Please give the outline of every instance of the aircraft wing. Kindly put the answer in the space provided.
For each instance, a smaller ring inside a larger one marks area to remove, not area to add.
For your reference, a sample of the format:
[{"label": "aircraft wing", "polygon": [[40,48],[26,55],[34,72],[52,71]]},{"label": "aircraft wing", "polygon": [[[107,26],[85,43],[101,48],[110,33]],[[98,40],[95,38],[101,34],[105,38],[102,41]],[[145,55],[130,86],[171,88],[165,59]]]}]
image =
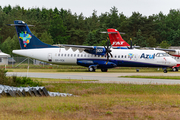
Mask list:
[{"label": "aircraft wing", "polygon": [[78,51],[83,52],[85,50],[93,50],[95,48],[92,46],[88,46],[74,45],[63,45],[67,51],[68,50],[71,48],[73,51],[80,50]]},{"label": "aircraft wing", "polygon": [[152,48],[150,49],[161,50],[167,52],[176,52],[176,50],[170,49],[157,48]]}]

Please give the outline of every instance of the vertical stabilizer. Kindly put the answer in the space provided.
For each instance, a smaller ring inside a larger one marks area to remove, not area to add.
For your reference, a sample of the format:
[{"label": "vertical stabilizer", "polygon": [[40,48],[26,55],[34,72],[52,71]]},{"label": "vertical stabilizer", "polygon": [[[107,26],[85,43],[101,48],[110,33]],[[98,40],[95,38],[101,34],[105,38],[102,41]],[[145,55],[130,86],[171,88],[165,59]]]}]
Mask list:
[{"label": "vertical stabilizer", "polygon": [[125,47],[130,46],[127,42],[123,40],[119,32],[115,29],[107,29],[107,30],[109,37],[112,47]]},{"label": "vertical stabilizer", "polygon": [[28,25],[24,22],[19,20],[15,20],[14,23],[15,24],[9,24],[9,26],[15,26],[19,41],[21,49],[28,49],[43,48],[54,48],[58,46],[52,46],[48,44],[44,43],[37,38],[37,37],[32,34],[28,26],[32,26],[33,25]]}]

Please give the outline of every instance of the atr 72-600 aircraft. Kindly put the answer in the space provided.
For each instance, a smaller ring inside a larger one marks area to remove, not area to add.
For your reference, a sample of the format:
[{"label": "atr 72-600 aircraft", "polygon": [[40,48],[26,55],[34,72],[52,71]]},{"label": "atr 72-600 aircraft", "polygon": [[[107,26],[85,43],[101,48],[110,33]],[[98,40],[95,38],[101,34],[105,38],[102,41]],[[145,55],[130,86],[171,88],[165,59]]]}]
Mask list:
[{"label": "atr 72-600 aircraft", "polygon": [[[132,45],[131,45],[131,46],[125,41],[123,40],[120,34],[116,29],[111,28],[106,30],[108,31],[106,32],[102,32],[104,33],[108,33],[109,37],[111,43],[113,48],[118,49],[132,49]],[[167,49],[157,48],[151,48],[149,49],[161,50],[166,52],[171,55],[176,57],[180,57],[180,50]],[[178,71],[178,67],[180,66],[179,58],[177,64],[177,65],[172,67],[173,71]],[[133,43],[131,41],[131,44]]]},{"label": "atr 72-600 aircraft", "polygon": [[101,69],[102,72],[106,72],[110,68],[119,67],[123,66],[124,67],[153,67],[164,68],[164,73],[168,71],[165,68],[170,67],[176,65],[176,61],[172,58],[166,53],[162,51],[154,50],[139,50],[127,49],[123,50],[115,49],[110,48],[109,44],[107,44],[107,47],[95,46],[91,46],[69,45],[64,45],[65,48],[61,48],[57,46],[54,46],[46,44],[40,41],[37,37],[32,34],[28,26],[32,25],[28,25],[24,22],[19,20],[15,20],[13,24],[8,24],[11,26],[15,26],[21,48],[21,50],[13,50],[13,53],[27,57],[28,57],[56,64],[72,64],[84,66],[89,68],[89,71],[94,71],[97,69]]}]

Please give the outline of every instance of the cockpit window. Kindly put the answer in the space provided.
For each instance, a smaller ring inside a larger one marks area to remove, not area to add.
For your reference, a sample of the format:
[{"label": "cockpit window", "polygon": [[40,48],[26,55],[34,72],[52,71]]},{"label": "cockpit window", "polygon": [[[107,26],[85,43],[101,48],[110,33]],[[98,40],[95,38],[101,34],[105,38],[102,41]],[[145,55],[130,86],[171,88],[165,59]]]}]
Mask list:
[{"label": "cockpit window", "polygon": [[166,53],[158,53],[157,52],[156,57],[168,57],[170,55]]}]

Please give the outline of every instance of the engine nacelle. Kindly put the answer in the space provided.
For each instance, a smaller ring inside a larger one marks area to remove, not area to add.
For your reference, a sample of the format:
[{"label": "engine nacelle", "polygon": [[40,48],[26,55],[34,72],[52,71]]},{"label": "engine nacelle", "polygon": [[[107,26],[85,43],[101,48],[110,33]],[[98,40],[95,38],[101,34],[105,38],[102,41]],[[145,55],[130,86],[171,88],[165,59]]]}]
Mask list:
[{"label": "engine nacelle", "polygon": [[104,47],[100,47],[94,46],[94,49],[91,50],[89,49],[84,50],[85,52],[96,55],[100,55],[104,56],[106,53],[106,49]]}]

